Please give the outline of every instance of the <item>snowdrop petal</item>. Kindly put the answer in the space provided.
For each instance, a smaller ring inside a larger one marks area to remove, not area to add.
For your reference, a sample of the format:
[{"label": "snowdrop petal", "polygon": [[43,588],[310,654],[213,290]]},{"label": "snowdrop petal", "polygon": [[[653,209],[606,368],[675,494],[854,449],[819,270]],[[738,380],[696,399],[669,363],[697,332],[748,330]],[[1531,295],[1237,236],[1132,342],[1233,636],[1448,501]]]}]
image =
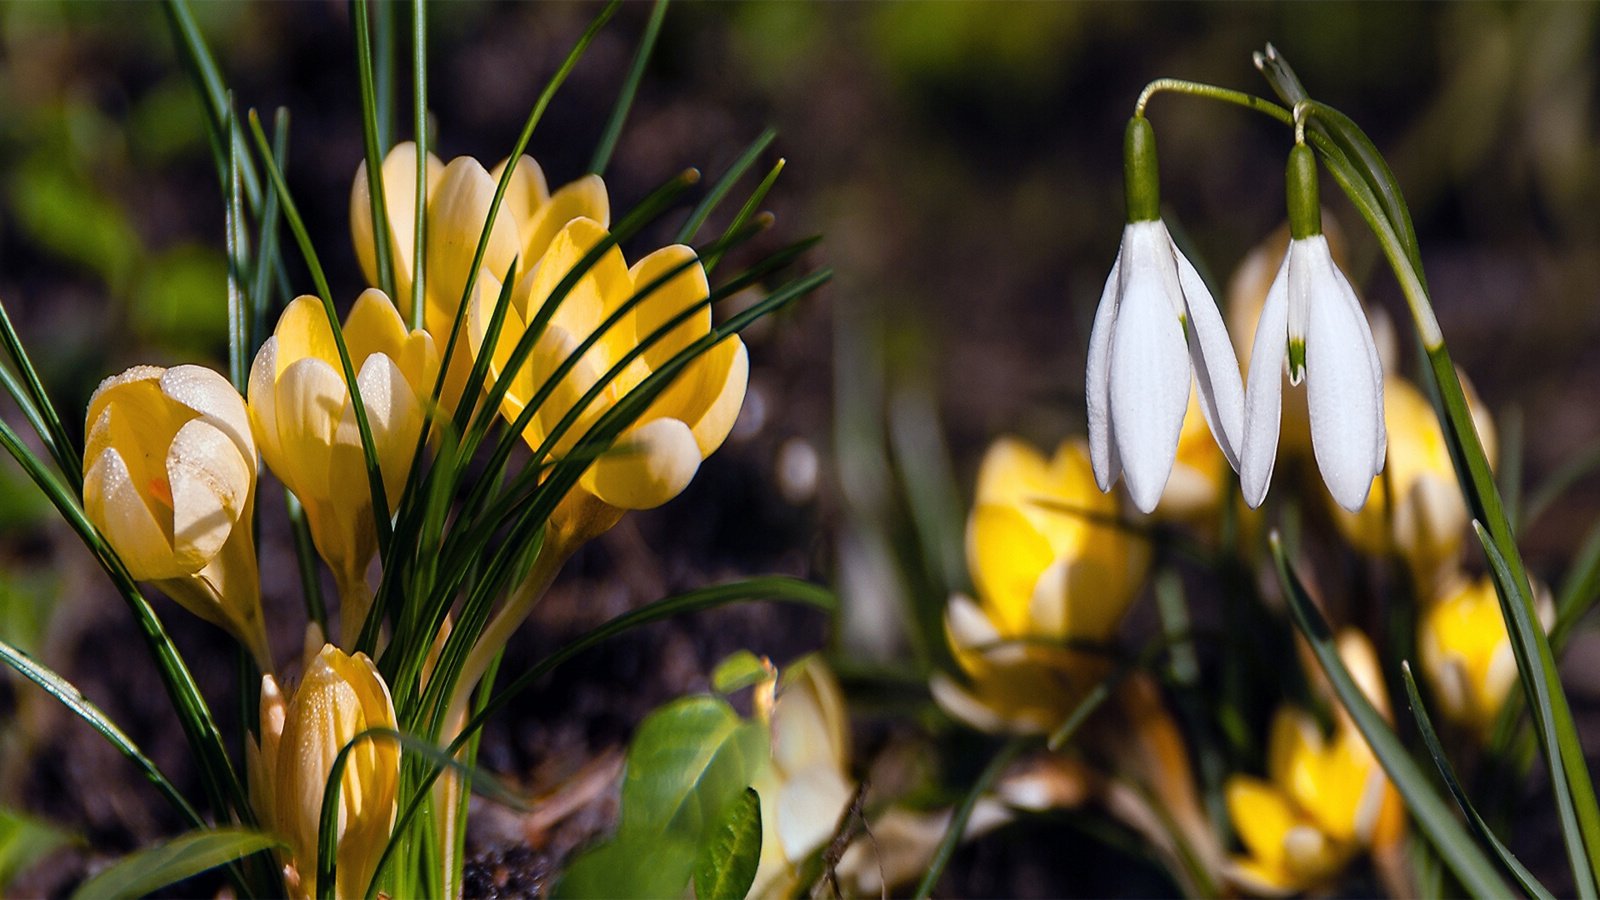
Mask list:
[{"label": "snowdrop petal", "polygon": [[1239,468],[1239,448],[1244,428],[1244,390],[1232,344],[1215,301],[1196,269],[1169,239],[1188,313],[1188,343],[1196,379],[1201,410],[1210,429],[1224,455],[1235,470]]},{"label": "snowdrop petal", "polygon": [[1381,471],[1385,444],[1382,379],[1372,334],[1351,288],[1327,256],[1319,255],[1315,262],[1321,271],[1312,283],[1307,338],[1307,394],[1315,459],[1332,496],[1341,506],[1355,513],[1363,506],[1375,475]]},{"label": "snowdrop petal", "polygon": [[1104,288],[1091,330],[1086,379],[1086,398],[1090,452],[1096,482],[1101,491],[1109,491],[1121,471],[1110,415],[1110,374],[1111,340],[1116,317],[1121,280],[1122,253],[1120,249]]},{"label": "snowdrop petal", "polygon": [[1246,502],[1252,509],[1261,505],[1267,492],[1275,464],[1280,426],[1281,399],[1288,310],[1287,283],[1288,260],[1287,256],[1268,292],[1262,310],[1251,355],[1245,397],[1245,426],[1239,469],[1242,491]]},{"label": "snowdrop petal", "polygon": [[1111,342],[1110,385],[1112,427],[1130,493],[1137,508],[1147,513],[1156,508],[1173,464],[1192,377],[1182,325],[1174,315],[1164,293],[1154,261],[1130,258]]}]

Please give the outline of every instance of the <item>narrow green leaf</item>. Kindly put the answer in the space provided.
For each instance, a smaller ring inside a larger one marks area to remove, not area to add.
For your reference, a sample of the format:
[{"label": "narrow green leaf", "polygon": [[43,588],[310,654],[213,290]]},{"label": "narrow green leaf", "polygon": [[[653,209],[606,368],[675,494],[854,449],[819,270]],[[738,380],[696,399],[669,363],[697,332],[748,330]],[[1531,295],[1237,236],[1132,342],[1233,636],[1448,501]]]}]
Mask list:
[{"label": "narrow green leaf", "polygon": [[416,147],[416,167],[414,241],[412,256],[412,291],[411,304],[413,329],[424,327],[425,302],[424,297],[424,265],[426,241],[426,211],[428,194],[427,159],[429,153],[427,111],[427,21],[425,0],[413,0],[412,11],[413,130]]},{"label": "narrow green leaf", "polygon": [[1569,459],[1543,481],[1528,500],[1522,520],[1524,528],[1538,520],[1556,501],[1564,496],[1580,481],[1600,468],[1600,440]]},{"label": "narrow green leaf", "polygon": [[768,663],[748,650],[739,650],[725,658],[713,671],[712,678],[713,689],[720,694],[730,694],[759,683],[771,677],[771,669]]},{"label": "narrow green leaf", "polygon": [[[249,269],[247,246],[244,235],[244,216],[242,208],[238,145],[229,143],[224,181],[224,223],[227,266],[228,357],[230,381],[235,389],[243,393],[247,388],[249,339],[248,330],[253,317],[248,307],[251,299],[244,291],[245,272]],[[233,130],[234,110],[231,97],[227,113],[228,129]]]},{"label": "narrow green leaf", "polygon": [[[275,190],[269,190],[261,213],[257,240],[258,252],[253,283],[250,292],[253,314],[249,332],[249,351],[253,354],[265,331],[268,310],[276,306],[271,300],[274,286],[287,291],[287,283],[274,279],[283,264],[280,251],[279,230],[281,211],[279,199]],[[280,105],[274,117],[273,154],[282,167],[288,168],[288,156],[289,111]]]},{"label": "narrow green leaf", "polygon": [[370,16],[367,0],[356,0],[353,11],[360,95],[361,99],[363,140],[374,239],[376,264],[381,290],[397,303],[394,261],[382,168],[383,154],[379,141],[378,102],[374,81]]},{"label": "narrow green leaf", "polygon": [[110,900],[148,895],[175,883],[260,851],[282,846],[282,842],[271,834],[245,829],[224,828],[193,831],[160,845],[131,854],[84,884],[73,895],[74,900]]},{"label": "narrow green leaf", "polygon": [[316,623],[325,635],[329,634],[326,607],[323,596],[317,553],[303,506],[290,490],[284,489],[284,495],[287,514],[293,536],[297,564],[308,621]]},{"label": "narrow green leaf", "polygon": [[9,317],[4,302],[0,300],[0,341],[22,380],[25,396],[16,394],[14,381],[7,377],[6,386],[18,403],[31,410],[30,425],[40,419],[47,430],[40,432],[40,437],[64,477],[75,492],[81,492],[82,484],[81,452],[70,439],[48,394]]},{"label": "narrow green leaf", "polygon": [[[780,157],[748,198],[725,232],[725,237],[733,235],[746,226],[767,195],[786,165],[786,160]],[[720,250],[707,256],[705,266],[708,276],[720,261],[724,251]]]},{"label": "narrow green leaf", "polygon": [[1422,702],[1409,662],[1402,662],[1402,673],[1409,704],[1415,717],[1422,737],[1447,787],[1476,834],[1489,846],[1508,873],[1513,877],[1528,896],[1549,900],[1554,898],[1504,845],[1475,809],[1455,773]]},{"label": "narrow green leaf", "polygon": [[1474,520],[1473,527],[1488,557],[1519,673],[1551,775],[1564,840],[1579,895],[1589,899],[1596,895],[1592,859],[1596,845],[1591,842],[1590,816],[1600,817],[1593,810],[1595,799],[1584,756],[1546,636],[1533,613],[1533,601],[1482,524]]},{"label": "narrow green leaf", "polygon": [[754,882],[760,860],[762,843],[762,826],[760,800],[755,788],[747,787],[741,797],[730,805],[722,821],[710,831],[702,842],[695,862],[693,881],[697,900],[743,900]]},{"label": "narrow green leaf", "polygon": [[678,233],[675,239],[677,243],[692,244],[702,225],[736,184],[777,136],[776,130],[769,127],[760,134],[735,161],[695,208]]},{"label": "narrow green leaf", "polygon": [[1556,599],[1556,622],[1549,635],[1550,643],[1554,652],[1560,653],[1577,622],[1591,609],[1600,597],[1600,522],[1596,522],[1587,535],[1571,562]]},{"label": "narrow green leaf", "polygon": [[1270,539],[1278,573],[1294,622],[1326,674],[1331,687],[1405,801],[1411,815],[1468,892],[1477,898],[1509,897],[1510,888],[1451,813],[1388,724],[1366,698],[1341,660],[1329,627],[1289,565],[1281,542],[1275,532]]},{"label": "narrow green leaf", "polygon": [[966,792],[960,804],[955,808],[939,845],[913,895],[918,900],[927,900],[931,895],[966,831],[966,826],[979,800],[988,791],[1003,772],[1020,753],[1034,742],[1030,737],[1012,737],[995,755]]},{"label": "narrow green leaf", "polygon": [[349,351],[326,279],[306,228],[284,180],[281,168],[273,156],[258,117],[253,109],[249,115],[251,128],[258,150],[266,165],[271,182],[279,197],[286,220],[295,236],[318,292],[334,339],[359,434],[367,471],[380,554],[387,552],[392,530],[390,512],[371,428]]},{"label": "narrow green leaf", "polygon": [[613,153],[662,26],[668,6],[667,0],[656,0],[623,86],[618,93],[611,113],[588,169],[589,174],[603,175]]},{"label": "narrow green leaf", "polygon": [[138,746],[72,684],[53,671],[4,641],[0,639],[0,661],[39,687],[84,721],[134,764],[170,803],[195,827],[204,827],[204,821],[153,762],[145,756]]}]

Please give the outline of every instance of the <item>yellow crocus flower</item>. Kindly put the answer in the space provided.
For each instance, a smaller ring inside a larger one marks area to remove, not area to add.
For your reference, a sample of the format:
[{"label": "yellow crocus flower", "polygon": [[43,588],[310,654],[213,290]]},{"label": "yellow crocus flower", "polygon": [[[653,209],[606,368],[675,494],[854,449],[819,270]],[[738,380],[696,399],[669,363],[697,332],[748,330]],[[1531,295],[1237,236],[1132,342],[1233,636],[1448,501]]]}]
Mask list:
[{"label": "yellow crocus flower", "polygon": [[[248,397],[251,424],[265,462],[303,504],[317,550],[333,571],[340,588],[343,636],[350,641],[364,619],[371,598],[365,584],[365,571],[376,550],[376,526],[361,439],[337,349],[323,306],[317,298],[302,295],[286,308],[273,333],[259,350],[251,369]],[[381,291],[369,290],[359,296],[342,328],[374,441],[390,514],[397,507],[418,439],[427,419],[426,407],[438,369],[438,355],[431,337],[421,329],[408,334],[394,306]]]},{"label": "yellow crocus flower", "polygon": [[[1419,662],[1443,714],[1449,720],[1467,727],[1480,739],[1487,738],[1510,691],[1519,677],[1493,580],[1486,577],[1473,581],[1456,581],[1422,614],[1418,634]],[[1547,630],[1554,616],[1548,595],[1537,585],[1538,611]]]},{"label": "yellow crocus flower", "polygon": [[[252,803],[262,824],[287,841],[286,876],[294,896],[307,897],[313,893],[322,802],[336,757],[355,737],[372,728],[398,728],[389,690],[371,660],[364,654],[347,655],[328,643],[308,661],[300,683],[286,703],[276,680],[270,675],[262,679],[260,741],[247,746]],[[395,821],[399,771],[399,749],[391,738],[365,738],[350,751],[340,784],[336,845],[337,849],[336,896],[343,898],[364,896]]]},{"label": "yellow crocus flower", "polygon": [[1149,556],[1144,540],[1103,521],[1118,514],[1116,498],[1098,491],[1084,441],[1077,439],[1063,442],[1051,460],[1017,438],[1002,438],[990,447],[980,467],[975,507],[967,526],[967,557],[978,600],[954,596],[946,610],[946,630],[954,652],[970,683],[970,690],[941,675],[932,684],[936,699],[953,714],[984,730],[1042,732],[1058,727],[1085,690],[1103,674],[1106,660],[1065,646],[1071,640],[1096,642],[1109,639],[1141,584]]},{"label": "yellow crocus flower", "polygon": [[[506,420],[514,422],[556,369],[608,318],[639,292],[677,271],[605,331],[555,386],[522,435],[535,450],[581,398],[630,352],[676,316],[698,305],[693,315],[644,349],[581,410],[575,423],[553,447],[558,456],[570,450],[598,419],[674,355],[710,332],[709,287],[704,269],[688,246],[672,245],[656,251],[628,268],[618,248],[608,248],[560,302],[525,364],[515,376],[500,409]],[[665,503],[685,488],[701,464],[727,437],[742,405],[748,380],[748,356],[742,340],[733,335],[694,360],[616,442],[614,451],[598,458],[585,472],[578,487],[607,506],[622,509],[647,509]],[[468,334],[474,355],[490,352],[490,377],[499,378],[517,344],[556,287],[608,233],[600,222],[578,217],[566,223],[553,238],[538,265],[525,271],[515,286],[499,342],[492,350],[483,344],[497,298],[493,292],[481,291],[468,314]]]},{"label": "yellow crocus flower", "polygon": [[[1398,795],[1359,731],[1340,708],[1331,734],[1325,735],[1318,723],[1304,711],[1286,706],[1275,715],[1269,737],[1266,779],[1235,774],[1225,784],[1225,797],[1231,819],[1247,854],[1233,859],[1228,872],[1243,889],[1262,896],[1295,893],[1324,883],[1338,873],[1363,848],[1386,850],[1396,844],[1403,833],[1405,815]],[[1387,717],[1388,708],[1374,652],[1364,636],[1352,630],[1339,635],[1340,656],[1369,700]]]},{"label": "yellow crocus flower", "polygon": [[[1431,402],[1408,381],[1391,374],[1385,378],[1384,399],[1388,443],[1386,471],[1375,479],[1365,508],[1356,514],[1331,506],[1335,522],[1346,539],[1360,551],[1378,557],[1395,551],[1406,561],[1423,595],[1434,591],[1441,576],[1449,572],[1468,531],[1470,516],[1458,483],[1445,438]],[[1492,420],[1464,379],[1471,414],[1492,463],[1496,444]]]},{"label": "yellow crocus flower", "polygon": [[[380,167],[380,176],[388,221],[388,235],[395,280],[396,300],[408,321],[410,317],[414,274],[413,256],[414,252],[417,204],[416,182],[417,146],[413,141],[398,143],[384,159]],[[369,285],[378,286],[381,280],[378,272],[372,216],[371,195],[366,164],[364,159],[358,166],[352,187],[350,205],[351,230],[357,257]],[[427,156],[425,177],[427,196],[433,196],[444,169],[443,163],[431,153]]]},{"label": "yellow crocus flower", "polygon": [[139,366],[103,381],[91,397],[86,416],[83,494],[84,510],[137,580],[152,581],[192,613],[230,631],[250,650],[263,670],[271,670],[259,594],[257,564],[252,532],[257,456],[245,403],[228,380],[208,368],[187,365],[170,368]]},{"label": "yellow crocus flower", "polygon": [[760,796],[763,837],[759,865],[749,897],[787,897],[792,893],[807,859],[832,837],[856,789],[849,775],[850,735],[845,703],[836,680],[820,657],[806,657],[785,669],[770,716],[771,759],[752,784]]}]

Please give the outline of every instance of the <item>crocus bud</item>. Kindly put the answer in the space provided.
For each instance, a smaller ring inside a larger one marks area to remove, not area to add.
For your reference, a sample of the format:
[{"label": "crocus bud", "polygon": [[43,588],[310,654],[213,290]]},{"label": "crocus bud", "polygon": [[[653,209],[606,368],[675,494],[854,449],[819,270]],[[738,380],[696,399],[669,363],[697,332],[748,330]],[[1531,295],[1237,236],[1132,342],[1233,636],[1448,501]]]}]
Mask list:
[{"label": "crocus bud", "polygon": [[[300,683],[286,704],[272,675],[263,678],[261,740],[249,749],[252,800],[263,823],[287,842],[286,870],[292,891],[301,898],[313,894],[322,803],[337,755],[360,734],[374,728],[396,729],[396,718],[389,692],[372,661],[364,654],[347,655],[330,644],[309,661]],[[399,765],[399,749],[391,738],[376,735],[357,742],[347,756],[338,798],[336,895],[342,898],[363,896],[387,842],[396,817]]]},{"label": "crocus bud", "polygon": [[[1422,616],[1418,626],[1419,661],[1444,717],[1469,729],[1478,740],[1488,739],[1505,701],[1518,679],[1516,663],[1492,579],[1486,577],[1472,582],[1460,581],[1448,586]],[[1547,590],[1535,584],[1537,611],[1547,629],[1553,620],[1553,608]]]},{"label": "crocus bud", "polygon": [[83,508],[136,579],[152,581],[191,612],[230,631],[250,650],[263,670],[271,669],[260,604],[252,520],[257,457],[244,401],[224,377],[204,367],[186,365],[167,369],[142,365],[103,381],[91,398],[87,411]]},{"label": "crocus bud", "polygon": [[[365,586],[365,570],[376,550],[376,524],[361,438],[334,337],[319,299],[303,296],[290,303],[252,365],[249,388],[250,419],[265,462],[304,505],[316,548],[333,571],[340,587],[344,639],[353,639],[371,601]],[[427,414],[426,410],[439,364],[432,338],[422,330],[407,332],[395,308],[381,291],[367,290],[357,300],[342,328],[374,442],[388,505],[382,515],[391,515],[398,503]]]},{"label": "crocus bud", "polygon": [[[409,321],[411,312],[412,290],[415,273],[413,258],[415,247],[417,202],[416,181],[417,145],[410,141],[400,143],[391,149],[380,167],[380,182],[383,188],[390,252],[395,278],[396,302]],[[351,232],[357,256],[368,284],[375,287],[382,283],[377,265],[370,186],[365,159],[358,166],[352,187],[350,206]],[[444,164],[431,153],[427,156],[425,177],[427,192],[431,196],[443,173]]]},{"label": "crocus bud", "polygon": [[749,894],[753,897],[790,896],[800,876],[800,869],[811,854],[821,848],[835,832],[853,794],[855,786],[849,776],[850,735],[843,697],[833,676],[819,657],[808,657],[790,666],[784,673],[771,714],[771,759],[753,783],[760,797],[763,837],[759,867]]},{"label": "crocus bud", "polygon": [[[605,251],[560,302],[502,404],[502,415],[514,422],[549,376],[637,292],[656,287],[608,328],[557,383],[522,435],[536,451],[582,396],[631,351],[682,313],[695,310],[648,347],[602,388],[553,449],[558,456],[571,449],[605,413],[676,354],[711,331],[706,272],[690,248],[674,244],[650,254],[629,269],[615,246]],[[742,341],[731,335],[692,362],[638,420],[616,439],[613,451],[598,458],[582,477],[580,489],[619,509],[643,509],[661,505],[685,488],[703,460],[725,440],[743,403],[748,379],[748,357]],[[555,236],[539,263],[520,277],[489,365],[490,375],[498,379],[514,348],[556,288],[591,250],[608,236],[599,222],[581,218],[568,222]],[[474,355],[492,351],[484,343],[496,296],[481,291],[468,316],[468,334]]]},{"label": "crocus bud", "polygon": [[967,525],[967,556],[978,599],[953,597],[946,613],[946,632],[971,689],[941,676],[932,685],[935,697],[948,711],[983,729],[997,731],[1046,732],[1060,725],[1086,690],[1103,674],[1105,658],[1067,648],[1067,641],[1107,641],[1139,587],[1150,555],[1141,539],[1095,519],[1116,516],[1117,500],[1098,491],[1086,448],[1081,441],[1064,442],[1051,460],[1018,439],[1002,438],[989,449],[980,468],[975,508]]}]

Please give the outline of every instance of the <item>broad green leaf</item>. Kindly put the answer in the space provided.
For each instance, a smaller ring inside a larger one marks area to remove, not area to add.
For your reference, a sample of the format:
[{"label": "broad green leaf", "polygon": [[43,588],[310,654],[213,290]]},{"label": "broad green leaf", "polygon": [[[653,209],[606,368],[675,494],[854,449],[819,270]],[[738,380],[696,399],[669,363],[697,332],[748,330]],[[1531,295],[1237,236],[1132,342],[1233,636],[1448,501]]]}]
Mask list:
[{"label": "broad green leaf", "polygon": [[754,882],[759,864],[762,846],[762,825],[759,796],[755,789],[747,787],[741,797],[730,805],[722,821],[704,836],[697,854],[693,876],[696,897],[700,900],[742,900]]},{"label": "broad green leaf", "polygon": [[742,720],[724,700],[708,696],[694,696],[675,701],[647,716],[630,746],[622,791],[620,831],[624,834],[669,834],[697,844],[706,830],[721,819],[724,811],[750,782],[767,755],[767,734],[759,724]]},{"label": "broad green leaf", "polygon": [[554,890],[555,898],[677,897],[681,895],[689,879],[695,858],[695,848],[692,842],[669,836],[620,838],[584,853],[568,868]]},{"label": "broad green leaf", "polygon": [[45,822],[11,810],[0,810],[0,891],[6,890],[17,876],[71,839],[67,833]]},{"label": "broad green leaf", "polygon": [[712,682],[714,690],[722,694],[730,694],[759,683],[771,677],[772,671],[769,664],[748,650],[739,650],[725,658],[713,671]]},{"label": "broad green leaf", "polygon": [[184,834],[166,843],[131,854],[81,886],[73,895],[73,900],[94,900],[143,896],[213,868],[254,853],[281,845],[281,840],[271,835],[251,830],[230,828],[195,831]]}]

